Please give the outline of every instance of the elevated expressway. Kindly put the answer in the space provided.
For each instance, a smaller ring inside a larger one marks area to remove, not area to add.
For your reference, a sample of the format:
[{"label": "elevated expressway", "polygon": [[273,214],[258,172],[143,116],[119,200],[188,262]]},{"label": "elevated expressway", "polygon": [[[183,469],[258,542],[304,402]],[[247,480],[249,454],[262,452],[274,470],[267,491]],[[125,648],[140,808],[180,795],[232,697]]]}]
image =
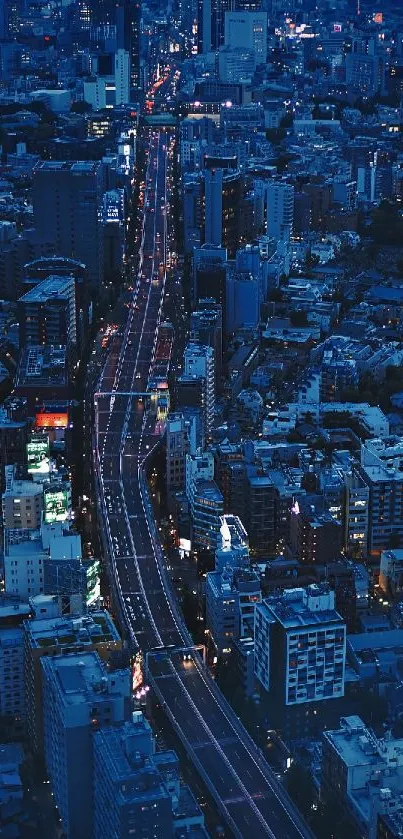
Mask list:
[{"label": "elevated expressway", "polygon": [[191,649],[192,642],[184,624],[167,576],[145,478],[145,461],[160,440],[161,426],[155,412],[155,375],[163,373],[164,354],[158,348],[166,275],[168,177],[170,136],[166,131],[149,130],[142,230],[138,272],[123,332],[111,346],[95,395],[94,459],[100,520],[105,553],[121,614],[134,648],[142,651],[147,660],[147,678],[197,770],[208,787],[227,825],[236,837],[276,837],[280,839],[300,839],[311,834],[255,745],[214,683],[197,652],[192,651],[186,661],[180,649]]}]

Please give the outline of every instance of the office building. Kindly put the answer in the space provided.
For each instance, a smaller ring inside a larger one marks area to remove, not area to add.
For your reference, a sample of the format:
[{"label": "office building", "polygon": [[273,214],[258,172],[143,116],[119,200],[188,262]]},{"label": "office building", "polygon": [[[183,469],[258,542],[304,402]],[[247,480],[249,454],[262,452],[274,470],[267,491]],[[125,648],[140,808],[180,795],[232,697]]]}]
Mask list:
[{"label": "office building", "polygon": [[204,450],[205,432],[204,388],[204,379],[195,375],[181,375],[176,379],[175,386],[175,404],[177,411],[186,414],[186,412],[193,413],[196,421],[196,431],[198,442],[198,447]]},{"label": "office building", "polygon": [[18,595],[21,599],[26,600],[30,597],[44,592],[44,576],[43,565],[47,555],[43,549],[39,531],[31,529],[10,529],[6,528],[4,532],[4,571],[5,589],[7,593]]},{"label": "office building", "polygon": [[102,727],[121,722],[128,718],[128,710],[131,693],[130,670],[125,670],[108,673],[98,654],[84,651],[76,655],[59,655],[52,657],[42,657],[44,744],[45,762],[56,804],[59,810],[64,831],[69,839],[87,839],[93,835],[93,733]]},{"label": "office building", "polygon": [[[71,534],[64,534],[54,539],[46,546],[48,550],[48,557],[43,562],[43,572],[44,594],[55,595],[65,597],[80,596],[84,609],[95,605],[100,598],[100,580],[101,564],[98,558],[81,558],[81,540],[79,536]],[[79,540],[79,545],[76,554],[71,547],[72,540]],[[52,526],[63,527],[62,523],[56,521]]]},{"label": "office building", "polygon": [[99,563],[96,559],[81,560],[81,542],[80,537],[70,532],[68,527],[60,528],[53,539],[54,531],[60,523],[54,516],[55,507],[65,505],[66,501],[66,493],[61,493],[59,489],[51,492],[52,483],[45,488],[45,523],[47,511],[53,513],[50,517],[52,526],[43,523],[40,530],[18,528],[14,529],[5,528],[4,541],[4,573],[6,590],[10,593],[26,598],[47,592],[68,598],[78,594],[85,606],[94,604],[99,596]]},{"label": "office building", "polygon": [[193,256],[193,299],[196,304],[199,299],[209,298],[220,304],[222,308],[222,316],[224,324],[225,322],[226,272],[227,250],[219,246],[207,245],[194,249]]},{"label": "office building", "polygon": [[128,104],[130,101],[130,56],[129,52],[123,49],[118,49],[115,55],[115,64],[114,68],[115,78],[115,102],[116,106]]},{"label": "office building", "polygon": [[294,187],[289,184],[276,181],[272,181],[267,184],[266,189],[266,232],[269,237],[285,242],[289,241],[293,231],[294,193]]},{"label": "office building", "polygon": [[321,703],[328,706],[327,700],[335,700],[344,696],[344,681],[346,650],[346,628],[343,620],[334,607],[334,593],[327,584],[313,584],[305,588],[289,589],[280,594],[273,594],[255,608],[255,675],[269,696],[271,710],[276,719],[275,725],[296,736],[303,736],[312,721],[323,728],[323,714],[328,712],[320,708]]},{"label": "office building", "polygon": [[190,498],[189,496],[192,523],[192,543],[195,548],[200,548],[215,551],[221,540],[220,534],[221,520],[223,513],[223,498],[214,480],[199,479],[192,482],[191,487]]},{"label": "office building", "polygon": [[341,524],[322,504],[322,498],[319,509],[312,502],[312,498],[301,498],[294,503],[291,510],[290,533],[291,547],[302,564],[326,564],[334,561],[339,557],[343,536]]},{"label": "office building", "polygon": [[4,492],[6,484],[6,466],[13,465],[19,467],[25,465],[26,461],[26,449],[28,437],[28,422],[24,415],[14,417],[6,402],[0,409],[0,490]]},{"label": "office building", "polygon": [[394,835],[378,831],[379,822],[387,823],[388,817],[398,816],[402,809],[403,759],[403,739],[398,739],[390,735],[378,739],[359,716],[341,717],[338,729],[324,731],[322,739],[322,762],[321,795],[325,801],[330,799],[340,807],[360,834],[375,839]]},{"label": "office building", "polygon": [[227,271],[226,286],[226,312],[225,331],[227,335],[231,335],[240,329],[245,328],[256,329],[259,323],[260,317],[260,294],[261,290],[260,286],[259,277],[248,272],[241,272],[236,270],[235,266],[230,266]]},{"label": "office building", "polygon": [[117,52],[123,51],[127,53],[129,68],[129,90],[130,98],[126,101],[137,101],[138,93],[140,86],[140,36],[141,14],[141,6],[139,0],[119,0],[115,7],[116,11],[116,30]]},{"label": "office building", "polygon": [[[105,611],[93,611],[91,615],[69,614],[41,615],[49,611],[54,601],[49,605],[46,597],[34,599],[35,607],[35,618],[24,623],[24,681],[26,692],[27,724],[29,738],[34,752],[43,753],[43,688],[41,662],[43,656],[52,656],[96,651],[102,660],[106,662],[111,661],[116,653],[122,649],[122,641],[109,613]],[[60,611],[56,603],[56,612]],[[64,603],[67,598],[61,599]]]},{"label": "office building", "polygon": [[224,30],[225,12],[229,10],[230,6],[230,0],[198,0],[198,53],[206,54],[212,51],[217,51],[224,42]]},{"label": "office building", "polygon": [[195,482],[199,480],[203,480],[210,481],[214,479],[214,461],[212,453],[209,451],[197,451],[193,454],[189,453],[186,457],[186,463],[185,468],[186,472],[185,483],[186,494],[189,500],[191,500]]},{"label": "office building", "polygon": [[[158,766],[158,755],[154,755],[154,744],[151,728],[141,713],[137,712],[133,716],[133,721],[119,726],[104,728],[94,733],[94,775],[93,790],[94,812],[94,839],[123,839],[132,833],[144,836],[173,836],[173,803],[171,795]],[[170,773],[173,778],[178,765],[174,753],[161,753],[171,757]]]},{"label": "office building", "polygon": [[186,345],[183,356],[184,366],[184,373],[186,377],[195,377],[202,381],[202,405],[205,437],[209,439],[212,433],[214,421],[215,397],[215,368],[214,349],[210,346],[205,346],[192,342]]},{"label": "office building", "polygon": [[374,55],[362,53],[346,53],[345,58],[346,82],[347,88],[362,95],[372,96],[385,88],[385,61],[382,55]]},{"label": "office building", "polygon": [[244,567],[236,567],[226,566],[222,572],[217,571],[207,573],[206,582],[206,626],[217,656],[228,655],[231,651],[232,641],[238,638],[248,636],[253,632],[254,622],[254,612],[256,604],[261,602],[261,590],[259,577],[256,572]]},{"label": "office building", "polygon": [[104,251],[104,269],[105,273],[104,277],[106,283],[116,283],[120,280],[124,266],[125,255],[126,251],[126,207],[125,194],[123,189],[113,189],[104,193],[103,200],[103,210],[102,217],[103,221]]},{"label": "office building", "polygon": [[230,257],[234,256],[239,240],[240,218],[240,211],[243,185],[241,173],[236,170],[227,170],[220,168],[204,169],[202,176],[204,181],[204,242],[210,245],[220,246],[226,248]]},{"label": "office building", "polygon": [[369,490],[368,525],[368,532],[367,553],[374,558],[379,558],[381,553],[389,548],[392,533],[396,538],[402,539],[403,535],[403,473],[398,463],[388,459],[387,448],[383,454],[382,449],[378,452],[367,443],[361,446],[361,463],[356,469]]},{"label": "office building", "polygon": [[0,628],[0,717],[9,725],[10,731],[14,729],[18,735],[24,731],[26,712],[24,671],[24,657],[23,634],[21,627],[12,627]]},{"label": "office building", "polygon": [[65,257],[77,259],[85,264],[92,291],[97,292],[102,284],[104,272],[103,257],[103,243],[101,215],[104,186],[104,168],[101,162],[72,162],[42,161],[35,168],[33,182],[33,201],[35,226],[38,232],[52,240],[58,254]]},{"label": "office building", "polygon": [[24,265],[23,290],[28,291],[42,283],[43,281],[53,277],[61,278],[61,277],[74,279],[77,347],[81,353],[88,340],[90,317],[90,305],[91,301],[85,264],[77,260],[54,256],[52,257],[42,257],[29,262]]},{"label": "office building", "polygon": [[2,496],[2,508],[3,524],[4,528],[14,530],[37,530],[41,524],[43,509],[43,489],[41,485],[30,480],[22,480],[17,477],[17,467],[14,465],[8,465],[5,470],[5,478],[6,486]]},{"label": "office building", "polygon": [[232,48],[238,48],[247,49],[253,52],[255,56],[256,64],[266,64],[267,56],[267,12],[263,11],[225,11],[224,38],[225,46]]},{"label": "office building", "polygon": [[77,324],[75,290],[75,282],[73,277],[65,277],[51,276],[38,284],[19,299],[17,307],[20,335],[20,346],[24,347],[28,345],[54,345],[61,344],[72,348],[77,346]]},{"label": "office building", "polygon": [[256,57],[253,50],[240,47],[233,47],[225,46],[220,48],[219,55],[219,78],[221,82],[240,84],[251,83],[256,69]]},{"label": "office building", "polygon": [[224,498],[224,506],[225,512],[245,519],[246,491],[246,466],[244,457],[241,446],[231,444],[227,440],[217,445],[214,453],[215,461],[215,474],[216,480]]},{"label": "office building", "polygon": [[261,556],[267,556],[274,549],[277,536],[278,498],[278,493],[271,479],[266,476],[258,475],[254,476],[248,476],[246,484],[245,526],[248,534],[251,549]]},{"label": "office building", "polygon": [[185,253],[191,255],[194,248],[200,248],[203,242],[204,214],[204,208],[203,204],[204,194],[204,183],[202,178],[199,173],[185,173],[183,180],[183,217],[184,239],[184,249]]},{"label": "office building", "polygon": [[403,549],[395,549],[382,551],[381,556],[380,565],[379,584],[384,594],[393,598],[400,598],[403,593]]},{"label": "office building", "polygon": [[199,344],[212,347],[214,351],[215,375],[215,380],[216,388],[220,387],[222,372],[222,307],[212,299],[207,298],[199,300],[197,310],[192,312],[190,322],[190,340]]},{"label": "office building", "polygon": [[166,460],[167,482],[167,491],[169,496],[176,492],[181,492],[185,489],[186,477],[186,456],[189,450],[189,441],[188,426],[182,413],[178,412],[168,416],[166,427]]},{"label": "office building", "polygon": [[344,521],[345,527],[345,531],[344,542],[347,549],[355,553],[365,554],[367,546],[368,536],[369,500],[369,488],[364,482],[361,476],[354,469],[352,472],[345,475],[346,491],[346,498],[345,517]]}]

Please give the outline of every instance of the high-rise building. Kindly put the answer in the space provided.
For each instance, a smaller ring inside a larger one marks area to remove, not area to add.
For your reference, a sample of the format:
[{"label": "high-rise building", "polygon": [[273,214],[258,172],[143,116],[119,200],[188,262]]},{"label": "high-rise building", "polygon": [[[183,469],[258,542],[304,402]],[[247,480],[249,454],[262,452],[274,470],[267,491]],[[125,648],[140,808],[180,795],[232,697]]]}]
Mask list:
[{"label": "high-rise building", "polygon": [[326,564],[334,561],[339,557],[342,544],[343,534],[341,524],[322,504],[323,498],[318,509],[312,502],[312,498],[301,498],[292,506],[291,513],[290,532],[293,551],[301,563],[310,565],[319,564]]},{"label": "high-rise building", "polygon": [[226,289],[226,314],[225,331],[228,336],[241,328],[250,328],[255,329],[259,323],[260,315],[260,286],[259,277],[248,272],[241,272],[236,270],[235,266],[229,266],[227,270]]},{"label": "high-rise building", "polygon": [[184,491],[186,480],[186,456],[189,450],[189,428],[182,413],[178,412],[169,415],[167,420],[166,429],[166,454],[167,488],[168,496],[175,492],[179,492]]},{"label": "high-rise building", "polygon": [[368,523],[368,532],[367,553],[375,557],[379,557],[381,552],[391,547],[391,535],[402,538],[403,534],[403,471],[400,467],[401,457],[393,458],[388,446],[380,447],[379,451],[371,447],[369,440],[361,449],[361,463],[356,469],[369,490]]},{"label": "high-rise building", "polygon": [[20,346],[44,344],[43,345],[54,344],[65,345],[71,348],[77,346],[77,327],[75,291],[75,283],[74,278],[53,276],[41,282],[25,294],[19,299],[17,308],[20,334]]},{"label": "high-rise building", "polygon": [[314,717],[321,716],[319,704],[344,696],[344,681],[346,650],[346,629],[343,619],[335,610],[334,601],[335,596],[327,584],[314,584],[305,588],[289,589],[278,595],[271,595],[255,608],[255,675],[272,701],[271,709],[276,718],[275,725],[288,731],[294,730],[302,736],[309,727],[308,713],[310,709],[315,712]]},{"label": "high-rise building", "polygon": [[254,52],[257,64],[265,64],[267,59],[267,39],[268,31],[267,26],[268,20],[266,11],[225,11],[224,38],[225,46],[232,48],[245,48]]},{"label": "high-rise building", "polygon": [[198,52],[205,54],[219,49],[224,43],[224,22],[225,12],[229,9],[231,4],[230,0],[198,0]]},{"label": "high-rise building", "polygon": [[267,183],[266,190],[266,231],[268,236],[280,241],[289,241],[293,228],[294,198],[294,187],[290,184],[275,181]]},{"label": "high-rise building", "polygon": [[17,471],[15,465],[10,465],[6,467],[6,487],[2,497],[2,508],[3,524],[4,528],[14,530],[37,530],[41,524],[43,508],[43,489],[41,485],[28,480],[21,480],[17,478]]},{"label": "high-rise building", "polygon": [[394,738],[391,732],[381,738],[377,737],[371,729],[367,728],[359,716],[341,717],[338,729],[325,731],[322,736],[322,762],[321,795],[324,801],[331,800],[351,821],[358,834],[379,839],[393,839],[399,836],[403,819],[401,794],[403,779],[403,738]]},{"label": "high-rise building", "polygon": [[201,247],[197,248],[193,251],[193,299],[195,303],[202,298],[208,298],[212,299],[221,305],[223,322],[225,323],[226,278],[226,264],[228,256],[226,248],[206,244]]},{"label": "high-rise building", "polygon": [[199,344],[212,347],[214,351],[215,375],[215,380],[216,388],[220,387],[222,371],[222,307],[212,299],[207,298],[199,300],[197,310],[191,314],[190,325],[190,337],[191,341],[195,341]]},{"label": "high-rise building", "polygon": [[8,722],[10,729],[14,728],[21,733],[25,723],[26,713],[24,667],[23,633],[21,627],[0,628],[0,717]]},{"label": "high-rise building", "polygon": [[195,342],[187,344],[185,348],[183,357],[184,363],[184,370],[185,376],[194,377],[201,379],[203,384],[202,389],[203,399],[202,410],[203,408],[204,431],[207,439],[211,438],[214,420],[215,396],[215,374],[214,351],[213,347],[196,344]]},{"label": "high-rise building", "polygon": [[[46,605],[39,606],[35,619],[24,622],[24,681],[26,692],[27,722],[28,734],[32,748],[37,753],[43,753],[43,688],[41,662],[43,656],[53,656],[67,653],[78,655],[83,651],[88,652],[96,651],[102,660],[109,661],[117,651],[121,650],[122,642],[111,617],[107,611],[95,611],[88,615],[39,616],[46,609]],[[44,605],[46,599],[42,598]]]},{"label": "high-rise building", "polygon": [[241,517],[245,519],[246,507],[246,484],[247,480],[245,459],[241,447],[225,441],[218,445],[215,452],[216,479],[224,498],[224,508],[226,513]]},{"label": "high-rise building", "polygon": [[[104,728],[94,733],[94,774],[93,791],[94,813],[94,839],[124,839],[133,833],[142,836],[173,836],[173,803],[169,788],[159,770],[158,755],[154,755],[154,745],[151,728],[141,713],[137,712],[133,716],[133,721],[120,726]],[[172,781],[178,769],[176,757],[173,752],[161,753],[170,764],[169,769]]]},{"label": "high-rise building", "polygon": [[115,65],[114,69],[115,75],[115,102],[117,106],[129,103],[130,101],[130,56],[129,52],[123,49],[118,49],[115,54]]},{"label": "high-rise building", "polygon": [[261,556],[266,556],[274,549],[277,532],[278,504],[278,493],[270,477],[262,475],[248,476],[246,487],[245,527],[248,533],[251,548]]},{"label": "high-rise building", "polygon": [[35,226],[39,233],[51,239],[58,253],[62,256],[79,259],[86,265],[89,281],[94,292],[98,291],[102,284],[104,275],[102,221],[102,198],[104,190],[104,168],[101,162],[73,162],[41,161],[35,169],[33,181],[33,202]]},{"label": "high-rise building", "polygon": [[204,182],[204,243],[225,247],[230,257],[234,255],[239,242],[240,214],[240,209],[242,194],[242,176],[238,170],[227,170],[220,168],[206,168],[202,175]]},{"label": "high-rise building", "polygon": [[214,480],[199,479],[192,482],[190,496],[190,506],[192,522],[192,543],[196,547],[214,551],[221,540],[220,534],[221,518],[223,514],[223,498]]},{"label": "high-rise building", "polygon": [[255,605],[261,602],[261,589],[259,575],[254,571],[247,568],[233,568],[229,566],[221,572],[216,571],[207,573],[206,582],[206,625],[211,639],[218,656],[230,654],[232,641],[240,637],[250,636],[253,631]]},{"label": "high-rise building", "polygon": [[97,653],[84,651],[76,655],[59,655],[52,657],[42,657],[44,744],[45,762],[55,800],[61,816],[64,831],[69,839],[87,839],[93,835],[93,733],[102,727],[125,721],[128,717],[129,704],[131,693],[130,670],[108,672]]},{"label": "high-rise building", "polygon": [[137,95],[140,85],[140,32],[141,6],[139,0],[120,0],[116,5],[116,21],[117,43],[118,51],[122,50],[126,52],[129,58],[130,86],[130,96]]}]

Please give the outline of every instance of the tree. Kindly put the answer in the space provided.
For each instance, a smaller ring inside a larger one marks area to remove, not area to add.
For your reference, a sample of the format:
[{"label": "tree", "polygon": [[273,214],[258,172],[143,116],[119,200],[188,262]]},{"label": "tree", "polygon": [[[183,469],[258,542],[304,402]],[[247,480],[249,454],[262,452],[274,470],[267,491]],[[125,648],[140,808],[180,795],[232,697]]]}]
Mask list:
[{"label": "tree", "polygon": [[74,102],[71,106],[71,112],[79,114],[85,114],[89,113],[92,109],[92,107],[88,102],[84,101],[76,101],[78,102]]},{"label": "tree", "polygon": [[403,240],[403,219],[400,213],[398,205],[394,202],[387,200],[383,200],[373,212],[371,224],[369,230],[370,234],[376,245],[387,246],[400,246]]},{"label": "tree", "polygon": [[307,313],[304,311],[299,310],[295,310],[290,312],[290,318],[291,324],[295,327],[301,327],[306,326],[308,322]]},{"label": "tree", "polygon": [[287,789],[288,793],[302,814],[306,817],[311,810],[314,799],[314,788],[312,778],[310,771],[297,761],[293,761],[287,773],[286,778]]}]

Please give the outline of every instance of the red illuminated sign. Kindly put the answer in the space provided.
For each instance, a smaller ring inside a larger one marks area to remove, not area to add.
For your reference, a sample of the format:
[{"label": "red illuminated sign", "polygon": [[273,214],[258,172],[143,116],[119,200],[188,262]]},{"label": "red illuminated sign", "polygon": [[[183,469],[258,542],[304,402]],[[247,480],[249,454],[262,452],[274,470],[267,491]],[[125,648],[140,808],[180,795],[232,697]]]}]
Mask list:
[{"label": "red illuminated sign", "polygon": [[35,424],[37,428],[68,428],[68,413],[41,413],[36,416]]}]

